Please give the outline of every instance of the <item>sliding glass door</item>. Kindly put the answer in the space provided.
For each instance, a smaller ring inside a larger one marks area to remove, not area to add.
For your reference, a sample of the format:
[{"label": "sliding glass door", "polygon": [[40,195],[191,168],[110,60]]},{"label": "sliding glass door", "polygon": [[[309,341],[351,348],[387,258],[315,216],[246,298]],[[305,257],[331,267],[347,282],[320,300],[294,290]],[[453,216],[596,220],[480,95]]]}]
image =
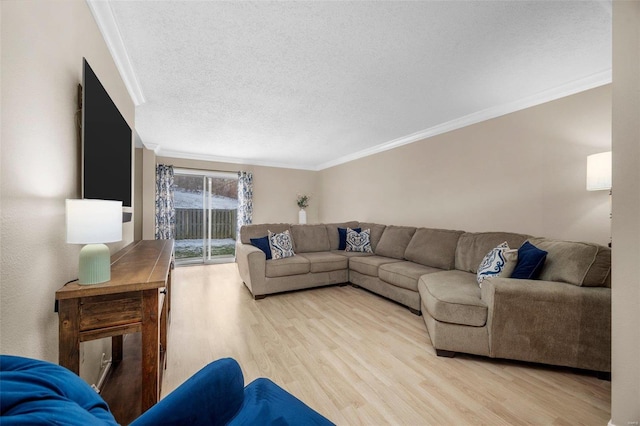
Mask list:
[{"label": "sliding glass door", "polygon": [[235,255],[235,246],[237,215],[237,174],[225,172],[215,172],[175,168],[174,192],[176,216],[175,256],[177,264],[233,262]]}]

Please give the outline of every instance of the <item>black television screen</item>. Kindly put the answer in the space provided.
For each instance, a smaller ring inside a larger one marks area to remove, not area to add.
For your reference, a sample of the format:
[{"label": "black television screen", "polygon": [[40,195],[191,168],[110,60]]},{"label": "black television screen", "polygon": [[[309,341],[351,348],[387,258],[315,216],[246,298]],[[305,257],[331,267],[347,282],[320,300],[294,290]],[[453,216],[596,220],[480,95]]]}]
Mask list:
[{"label": "black television screen", "polygon": [[122,201],[124,207],[132,207],[132,130],[89,65],[83,57],[82,122],[82,192],[84,198]]}]

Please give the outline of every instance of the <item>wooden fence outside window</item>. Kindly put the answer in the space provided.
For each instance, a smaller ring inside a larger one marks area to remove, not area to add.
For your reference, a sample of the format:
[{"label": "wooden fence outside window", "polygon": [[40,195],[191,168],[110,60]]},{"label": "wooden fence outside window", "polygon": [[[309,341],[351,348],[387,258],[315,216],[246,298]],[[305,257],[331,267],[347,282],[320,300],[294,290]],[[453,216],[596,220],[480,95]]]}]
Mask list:
[{"label": "wooden fence outside window", "polygon": [[[186,239],[202,239],[204,234],[203,209],[185,209],[175,208],[176,215],[175,240]],[[211,238],[216,239],[236,238],[237,216],[237,209],[231,210],[211,210],[212,233]]]}]

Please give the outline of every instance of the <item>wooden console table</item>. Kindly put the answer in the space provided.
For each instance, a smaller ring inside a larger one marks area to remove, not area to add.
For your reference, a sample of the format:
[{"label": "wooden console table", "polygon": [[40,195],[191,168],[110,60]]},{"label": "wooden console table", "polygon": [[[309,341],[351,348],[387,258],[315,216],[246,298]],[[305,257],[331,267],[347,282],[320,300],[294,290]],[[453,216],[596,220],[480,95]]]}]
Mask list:
[{"label": "wooden console table", "polygon": [[112,359],[115,365],[122,360],[122,334],[141,332],[142,350],[142,380],[141,411],[145,411],[159,401],[163,371],[166,366],[167,323],[170,307],[171,272],[174,244],[174,240],[145,240],[132,243],[111,256],[111,281],[93,285],[80,285],[76,282],[68,283],[56,292],[59,314],[59,364],[79,375],[79,346],[81,342],[108,337],[112,337]]}]

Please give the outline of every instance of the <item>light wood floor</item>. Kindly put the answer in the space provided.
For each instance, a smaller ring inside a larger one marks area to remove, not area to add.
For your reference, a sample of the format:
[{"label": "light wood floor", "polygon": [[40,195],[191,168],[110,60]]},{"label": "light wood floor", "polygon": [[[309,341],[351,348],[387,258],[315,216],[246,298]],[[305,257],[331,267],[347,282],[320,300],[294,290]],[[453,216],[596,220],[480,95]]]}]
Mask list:
[{"label": "light wood floor", "polygon": [[322,288],[271,296],[255,302],[240,279],[235,264],[179,267],[174,271],[171,321],[168,339],[168,363],[163,382],[164,396],[206,364],[221,357],[233,357],[241,364],[246,384],[258,377],[268,377],[337,424],[344,425],[404,424],[409,425],[514,425],[523,424],[546,425],[605,425],[610,419],[610,383],[573,370],[461,355],[451,359],[437,357],[431,345],[423,320],[403,307],[366,291],[349,286]]}]

